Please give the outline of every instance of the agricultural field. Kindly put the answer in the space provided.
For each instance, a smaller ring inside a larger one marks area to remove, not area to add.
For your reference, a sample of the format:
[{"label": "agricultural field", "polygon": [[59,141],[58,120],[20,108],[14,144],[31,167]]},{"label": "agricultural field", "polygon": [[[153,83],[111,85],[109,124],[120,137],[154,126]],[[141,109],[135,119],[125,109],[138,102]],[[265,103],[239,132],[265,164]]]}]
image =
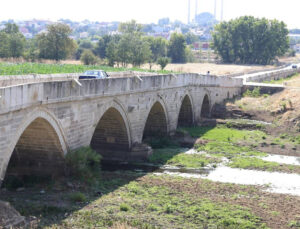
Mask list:
[{"label": "agricultural field", "polygon": [[141,68],[133,68],[129,64],[129,68],[124,68],[104,66],[99,65],[93,66],[89,66],[83,65],[77,61],[65,61],[60,64],[56,64],[51,62],[47,63],[14,63],[0,62],[0,75],[10,75],[35,74],[43,74],[66,73],[79,73],[91,69],[101,69],[108,72],[123,71],[142,71],[151,72],[168,73],[172,72],[181,73],[195,73],[206,74],[209,70],[211,75],[225,75],[242,73],[246,73],[251,71],[262,70],[269,68],[274,68],[274,66],[237,65],[225,64],[199,63],[173,64],[168,64],[165,69],[166,70],[161,71],[159,65],[154,65],[151,71],[148,64],[141,66]]},{"label": "agricultural field", "polygon": [[[96,66],[89,65],[91,66],[76,64],[57,64],[35,63],[6,63],[0,62],[0,76],[3,75],[15,75],[38,74],[43,74],[66,73],[79,73],[92,69],[101,69],[108,72],[125,71],[149,71],[149,70],[134,68],[115,68],[107,66],[95,65]],[[169,71],[157,71],[160,73],[166,73]]]}]

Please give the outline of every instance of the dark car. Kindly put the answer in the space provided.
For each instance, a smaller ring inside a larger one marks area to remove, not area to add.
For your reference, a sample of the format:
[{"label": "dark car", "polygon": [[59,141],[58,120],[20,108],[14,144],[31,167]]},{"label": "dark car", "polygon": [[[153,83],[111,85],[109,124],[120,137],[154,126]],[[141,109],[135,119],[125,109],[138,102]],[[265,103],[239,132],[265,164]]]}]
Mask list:
[{"label": "dark car", "polygon": [[107,73],[105,71],[101,70],[87,70],[89,71],[85,71],[81,76],[80,74],[79,79],[103,79],[109,77]]},{"label": "dark car", "polygon": [[297,65],[295,64],[293,64],[292,67],[293,69],[297,69]]}]

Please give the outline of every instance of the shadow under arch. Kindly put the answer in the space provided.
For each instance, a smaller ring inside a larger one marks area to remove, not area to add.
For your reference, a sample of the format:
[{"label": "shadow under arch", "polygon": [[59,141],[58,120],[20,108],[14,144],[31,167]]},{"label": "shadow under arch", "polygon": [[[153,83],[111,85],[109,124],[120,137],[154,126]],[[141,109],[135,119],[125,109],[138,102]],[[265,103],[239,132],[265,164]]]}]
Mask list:
[{"label": "shadow under arch", "polygon": [[7,166],[4,170],[2,176],[16,176],[20,177],[29,176],[54,176],[63,173],[64,165],[64,157],[67,152],[64,135],[58,123],[52,115],[46,111],[42,110],[35,110],[25,118],[22,126],[20,127],[8,148],[8,153]]},{"label": "shadow under arch", "polygon": [[143,133],[143,139],[154,137],[158,137],[165,136],[168,134],[168,129],[166,112],[164,108],[160,102],[156,101],[152,106],[147,117]]},{"label": "shadow under arch", "polygon": [[104,113],[98,122],[93,134],[91,141],[91,148],[97,152],[101,154],[104,160],[118,160],[116,161],[125,160],[128,158],[131,146],[130,134],[129,127],[127,120],[122,114],[117,107],[109,107]]},{"label": "shadow under arch", "polygon": [[190,97],[188,96],[190,95],[185,95],[185,96],[182,101],[180,109],[178,116],[177,128],[178,127],[189,127],[193,125],[194,121],[193,109]]},{"label": "shadow under arch", "polygon": [[205,95],[202,102],[201,111],[200,117],[203,118],[209,118],[210,116],[210,105],[211,107],[210,101],[208,95],[209,94],[205,94]]}]

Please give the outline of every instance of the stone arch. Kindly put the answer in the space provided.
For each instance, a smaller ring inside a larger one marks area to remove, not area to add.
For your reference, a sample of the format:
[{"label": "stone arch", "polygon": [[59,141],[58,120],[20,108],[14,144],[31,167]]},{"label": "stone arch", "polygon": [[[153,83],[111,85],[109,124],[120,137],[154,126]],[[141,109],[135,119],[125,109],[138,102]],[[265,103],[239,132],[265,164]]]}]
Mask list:
[{"label": "stone arch", "polygon": [[203,98],[201,109],[201,118],[206,118],[210,117],[210,106],[211,108],[210,100],[208,94],[205,94]]},{"label": "stone arch", "polygon": [[168,124],[167,113],[165,108],[160,101],[156,101],[151,107],[146,120],[143,133],[143,139],[150,137],[157,136],[164,136],[168,134]]},{"label": "stone arch", "polygon": [[181,106],[178,115],[178,119],[177,126],[179,127],[183,127],[192,126],[194,122],[193,108],[190,96],[189,95],[185,95],[181,103]]},{"label": "stone arch", "polygon": [[67,153],[67,147],[62,129],[52,114],[45,110],[37,109],[32,112],[26,117],[23,119],[21,127],[17,131],[9,147],[6,155],[8,155],[7,162],[2,175],[4,176],[5,172],[10,175],[15,175],[19,176],[26,175],[53,175],[62,173],[64,157]]},{"label": "stone arch", "polygon": [[109,107],[99,118],[91,139],[91,147],[102,155],[105,160],[125,160],[128,156],[131,146],[131,139],[130,134],[129,123],[124,111],[120,105],[114,101],[113,106]]}]

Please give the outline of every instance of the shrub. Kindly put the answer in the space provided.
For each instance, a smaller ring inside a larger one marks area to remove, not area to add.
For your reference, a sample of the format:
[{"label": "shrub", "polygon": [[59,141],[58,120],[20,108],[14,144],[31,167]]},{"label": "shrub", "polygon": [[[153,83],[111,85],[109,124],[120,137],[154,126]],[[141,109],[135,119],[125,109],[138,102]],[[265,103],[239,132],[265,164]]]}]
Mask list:
[{"label": "shrub", "polygon": [[255,87],[252,91],[248,89],[246,91],[243,95],[245,97],[260,97],[261,95],[260,91],[260,87]]},{"label": "shrub", "polygon": [[71,175],[80,178],[85,179],[89,179],[95,177],[95,175],[99,173],[101,168],[100,162],[101,160],[101,155],[96,152],[89,147],[83,147],[75,151],[69,152],[66,157],[67,172]]},{"label": "shrub", "polygon": [[167,148],[167,147],[171,148],[175,148],[179,146],[179,144],[171,139],[172,138],[166,137],[159,137],[161,138],[155,137],[150,137],[152,138],[145,139],[145,142],[149,144],[151,147],[155,149],[160,148]]},{"label": "shrub", "polygon": [[165,68],[170,61],[171,60],[167,57],[160,57],[159,59],[158,57],[157,64],[160,65],[162,71],[164,68]]},{"label": "shrub", "polygon": [[86,197],[83,193],[79,192],[77,192],[70,194],[70,195],[69,197],[72,202],[84,202],[86,201]]},{"label": "shrub", "polygon": [[127,204],[123,203],[120,205],[120,210],[123,211],[129,211],[129,206]]},{"label": "shrub", "polygon": [[95,56],[91,50],[87,50],[83,51],[83,52],[80,59],[83,64],[86,65],[95,65],[99,62],[99,58]]}]

